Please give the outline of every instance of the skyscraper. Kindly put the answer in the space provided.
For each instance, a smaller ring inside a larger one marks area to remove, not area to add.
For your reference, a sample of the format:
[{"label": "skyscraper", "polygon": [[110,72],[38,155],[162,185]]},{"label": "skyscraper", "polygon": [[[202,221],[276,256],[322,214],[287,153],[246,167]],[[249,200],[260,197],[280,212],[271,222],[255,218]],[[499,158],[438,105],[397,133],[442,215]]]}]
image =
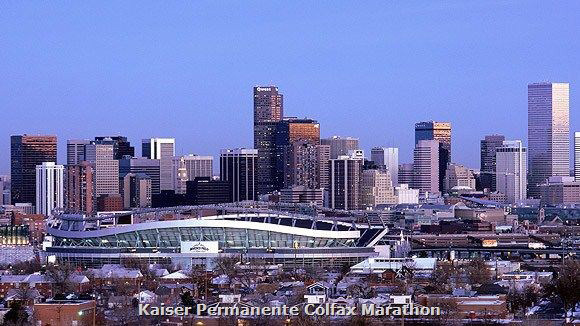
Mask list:
[{"label": "skyscraper", "polygon": [[11,200],[12,204],[21,203],[35,203],[36,199],[36,166],[46,162],[57,162],[57,140],[56,136],[11,135]]},{"label": "skyscraper", "polygon": [[283,114],[283,95],[278,92],[278,87],[274,86],[269,86],[265,87],[257,86],[253,88],[254,102],[254,148],[258,150],[257,169],[257,194],[265,194],[273,192],[277,186],[276,182],[277,178],[276,171],[276,139],[277,123],[282,120]]},{"label": "skyscraper", "polygon": [[481,165],[480,163],[481,187],[486,188],[496,192],[496,148],[502,146],[506,136],[500,135],[488,135],[481,141],[480,154]]},{"label": "skyscraper", "polygon": [[92,143],[85,146],[85,159],[92,165],[94,172],[94,196],[97,198],[102,195],[114,195],[119,194],[119,161],[115,160],[113,154],[113,145],[98,144]]},{"label": "skyscraper", "polygon": [[63,171],[64,167],[61,165],[57,165],[53,162],[44,162],[41,164],[36,166],[36,214],[50,215],[54,209],[60,208],[64,207]]},{"label": "skyscraper", "polygon": [[325,139],[321,139],[321,144],[330,146],[330,153],[331,159],[335,159],[342,155],[349,155],[350,151],[359,149],[359,139],[357,138],[349,137],[334,136]]},{"label": "skyscraper", "polygon": [[93,192],[94,188],[93,181],[94,176],[93,169],[90,163],[84,161],[78,164],[68,165],[65,168],[65,210],[70,213],[85,214],[90,217],[94,213],[95,204]]},{"label": "skyscraper", "polygon": [[142,156],[151,159],[155,159],[160,161],[159,165],[160,167],[160,190],[173,190],[173,158],[175,155],[175,138],[152,138],[150,139],[143,139],[142,144]]},{"label": "skyscraper", "polygon": [[120,188],[123,199],[125,209],[136,208],[151,207],[152,203],[151,178],[148,175],[141,173],[128,173],[120,177]]},{"label": "skyscraper", "polygon": [[575,132],[574,137],[574,175],[575,181],[580,181],[580,132]]},{"label": "skyscraper", "polygon": [[526,199],[527,169],[527,157],[526,149],[519,139],[514,141],[504,141],[502,146],[496,148],[496,187],[497,191],[505,195],[508,204],[515,204]]},{"label": "skyscraper", "polygon": [[78,164],[83,161],[85,161],[85,146],[91,143],[89,140],[67,140],[67,165],[73,165]]},{"label": "skyscraper", "polygon": [[318,180],[318,188],[322,188],[328,191],[330,184],[330,145],[317,145],[317,152],[318,170],[317,174],[319,179]]},{"label": "skyscraper", "polygon": [[319,168],[318,153],[319,155],[318,145],[304,140],[294,142],[286,149],[283,169],[283,186],[279,189],[288,188],[295,186],[304,186],[309,189],[314,189],[319,188]]},{"label": "skyscraper", "polygon": [[435,140],[439,142],[439,189],[443,189],[445,173],[447,166],[451,161],[451,123],[445,122],[425,121],[427,122],[419,122],[415,124],[415,145],[421,140]]},{"label": "skyscraper", "polygon": [[413,179],[412,188],[418,189],[422,192],[437,193],[440,191],[439,182],[439,169],[441,165],[439,161],[440,155],[439,151],[441,147],[439,142],[436,140],[419,140],[416,145],[414,152],[413,175]]},{"label": "skyscraper", "polygon": [[277,124],[276,135],[276,190],[282,189],[286,186],[290,186],[294,184],[285,184],[285,181],[288,182],[290,177],[288,174],[292,172],[293,167],[290,161],[293,149],[300,149],[300,147],[294,148],[293,144],[297,142],[306,142],[314,146],[320,144],[320,126],[317,121],[309,119],[285,118]]},{"label": "skyscraper", "polygon": [[330,160],[330,177],[331,175],[329,194],[330,192],[330,208],[337,209],[350,210],[359,209],[361,202],[361,186],[362,168],[364,159],[355,155],[342,155],[337,158]]},{"label": "skyscraper", "polygon": [[528,196],[539,199],[540,193],[539,185],[543,184],[551,176],[569,176],[569,83],[556,83],[545,82],[528,84],[528,156],[529,161]]},{"label": "skyscraper", "polygon": [[225,149],[221,151],[220,162],[220,180],[231,182],[232,200],[235,202],[246,200],[257,200],[256,187],[256,178],[255,176],[258,157],[258,150],[254,149]]},{"label": "skyscraper", "polygon": [[391,177],[393,187],[398,185],[398,173],[399,169],[398,148],[374,147],[376,148],[371,149],[371,159],[376,164],[388,170]]},{"label": "skyscraper", "polygon": [[114,159],[119,160],[126,156],[134,157],[135,153],[134,148],[127,139],[127,137],[121,136],[106,136],[102,137],[95,137],[95,143],[109,143],[113,145]]}]

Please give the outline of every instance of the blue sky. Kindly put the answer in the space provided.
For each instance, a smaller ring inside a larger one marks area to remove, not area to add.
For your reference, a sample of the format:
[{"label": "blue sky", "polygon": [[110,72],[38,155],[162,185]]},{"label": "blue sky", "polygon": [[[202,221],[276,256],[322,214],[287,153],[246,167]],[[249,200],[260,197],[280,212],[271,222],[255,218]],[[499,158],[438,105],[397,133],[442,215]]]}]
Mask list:
[{"label": "blue sky", "polygon": [[176,137],[178,153],[217,154],[221,148],[252,146],[252,85],[277,84],[285,96],[285,115],[319,119],[323,136],[340,135],[359,137],[365,150],[378,145],[400,147],[402,163],[411,160],[414,122],[424,120],[452,121],[453,127],[453,161],[479,168],[479,141],[485,134],[502,133],[509,138],[525,139],[527,118],[527,83],[546,80],[571,82],[571,131],[580,130],[580,120],[575,108],[580,66],[580,1],[159,1],[122,1],[30,2],[2,1],[0,7],[0,173],[9,171],[9,135],[14,134],[56,134],[59,138],[59,161],[64,164],[66,138],[91,138],[96,135],[123,134],[136,144],[146,137]]}]

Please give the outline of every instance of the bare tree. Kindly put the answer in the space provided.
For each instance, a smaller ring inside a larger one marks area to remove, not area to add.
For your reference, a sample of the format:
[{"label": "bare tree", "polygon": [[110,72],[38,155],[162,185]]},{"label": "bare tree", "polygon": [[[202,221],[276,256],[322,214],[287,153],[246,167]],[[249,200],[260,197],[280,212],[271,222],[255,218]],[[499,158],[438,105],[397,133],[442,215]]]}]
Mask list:
[{"label": "bare tree", "polygon": [[580,261],[572,259],[568,259],[561,267],[557,275],[545,288],[546,295],[555,296],[560,299],[564,307],[566,314],[580,302]]},{"label": "bare tree", "polygon": [[76,271],[76,267],[68,263],[63,263],[61,264],[52,264],[47,267],[46,274],[48,278],[53,284],[53,289],[54,295],[63,295],[75,290],[74,289],[74,285],[72,281],[72,277]]},{"label": "bare tree", "polygon": [[473,260],[466,266],[465,271],[467,278],[471,284],[488,284],[491,280],[491,272],[488,266],[484,260],[479,258]]}]

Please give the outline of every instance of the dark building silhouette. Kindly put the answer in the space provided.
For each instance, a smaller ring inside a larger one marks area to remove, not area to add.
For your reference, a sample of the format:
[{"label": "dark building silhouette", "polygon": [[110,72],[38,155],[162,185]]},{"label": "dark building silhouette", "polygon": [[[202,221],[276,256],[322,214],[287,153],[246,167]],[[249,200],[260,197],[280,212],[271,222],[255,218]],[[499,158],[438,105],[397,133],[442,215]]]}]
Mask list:
[{"label": "dark building silhouette", "polygon": [[278,87],[274,86],[258,86],[253,88],[254,102],[254,148],[258,150],[256,183],[258,184],[256,190],[258,194],[265,194],[273,192],[276,188],[276,133],[277,123],[282,120],[283,114],[283,95],[278,92]]},{"label": "dark building silhouette", "polygon": [[505,141],[505,136],[501,135],[488,135],[481,141],[480,156],[481,160],[480,171],[480,185],[481,189],[487,188],[491,191],[496,191],[496,148],[503,146],[503,141]]},{"label": "dark building silhouette", "polygon": [[206,205],[232,202],[232,198],[231,183],[227,181],[216,180],[212,180],[208,177],[199,177],[191,181],[186,181],[186,197],[188,204],[197,205]]},{"label": "dark building silhouette", "polygon": [[257,200],[256,187],[256,163],[258,159],[258,151],[255,149],[234,149],[232,150],[226,149],[221,151],[220,160],[220,179],[229,182],[231,185],[232,201],[234,202],[246,200]]},{"label": "dark building silhouette", "polygon": [[35,204],[36,198],[36,165],[40,165],[44,162],[57,162],[57,136],[51,136],[15,135],[11,137],[11,200],[12,204],[19,203],[30,203]]}]

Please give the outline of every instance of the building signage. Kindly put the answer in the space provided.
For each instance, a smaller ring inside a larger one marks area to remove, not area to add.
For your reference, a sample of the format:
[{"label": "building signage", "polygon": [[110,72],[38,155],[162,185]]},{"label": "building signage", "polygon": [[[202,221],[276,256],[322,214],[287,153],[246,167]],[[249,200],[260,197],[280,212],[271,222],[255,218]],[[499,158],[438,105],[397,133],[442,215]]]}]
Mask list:
[{"label": "building signage", "polygon": [[219,245],[218,241],[181,241],[181,253],[218,253],[219,249]]}]

